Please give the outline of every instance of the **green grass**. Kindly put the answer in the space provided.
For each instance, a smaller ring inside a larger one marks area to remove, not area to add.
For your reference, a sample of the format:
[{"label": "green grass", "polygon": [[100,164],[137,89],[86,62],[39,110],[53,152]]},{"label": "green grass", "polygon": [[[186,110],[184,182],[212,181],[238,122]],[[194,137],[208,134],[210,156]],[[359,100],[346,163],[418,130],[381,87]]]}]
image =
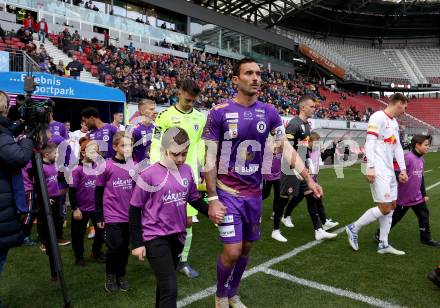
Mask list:
[{"label": "green grass", "polygon": [[[377,255],[373,236],[377,223],[363,229],[360,234],[360,251],[356,253],[350,249],[344,232],[334,240],[320,244],[272,267],[295,276],[380,299],[407,307],[440,307],[440,291],[426,279],[426,274],[435,267],[440,260],[440,250],[423,246],[419,243],[417,221],[415,216],[410,210],[407,215],[391,233],[390,240],[398,248],[406,251],[406,256]],[[73,254],[70,246],[61,248],[69,294],[75,307],[154,307],[155,278],[147,262],[142,263],[130,256],[127,275],[133,289],[129,293],[106,294],[103,290],[105,267],[86,258],[87,266],[83,268],[73,267]],[[0,281],[0,299],[9,307],[61,307],[62,299],[58,285],[51,283],[47,258],[37,247],[22,247],[10,250],[4,273]],[[258,273],[243,280],[240,294],[249,307],[364,307],[368,305],[353,300],[303,286],[262,273]],[[358,218],[372,203],[368,185],[361,174],[359,165],[344,170],[345,178],[337,180],[333,170],[323,170],[319,180],[326,190],[325,203],[328,215],[344,225]],[[202,216],[201,222],[195,226],[190,262],[202,275],[197,279],[189,280],[179,274],[179,300],[215,284],[216,259],[221,249],[215,228]],[[264,203],[264,215],[262,227],[262,238],[253,249],[249,268],[255,266],[314,240],[314,234],[304,203],[294,211],[293,218],[296,227],[292,229],[281,228],[289,242],[284,244],[271,240],[272,221],[268,219],[271,212],[271,199]],[[428,191],[432,233],[434,238],[440,239],[440,208],[440,185]],[[427,186],[440,181],[440,154],[434,153],[426,156],[426,169],[434,169],[425,176]],[[194,303],[189,307],[213,307],[213,296]],[[91,242],[86,241],[86,256],[90,254]]]}]

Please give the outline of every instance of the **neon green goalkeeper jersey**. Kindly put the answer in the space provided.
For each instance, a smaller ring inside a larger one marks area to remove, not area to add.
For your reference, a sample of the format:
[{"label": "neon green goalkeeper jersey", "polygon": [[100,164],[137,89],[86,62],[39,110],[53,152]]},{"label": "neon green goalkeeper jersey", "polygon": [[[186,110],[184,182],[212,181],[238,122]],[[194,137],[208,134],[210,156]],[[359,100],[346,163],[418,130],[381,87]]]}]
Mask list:
[{"label": "neon green goalkeeper jersey", "polygon": [[[201,166],[203,165],[205,152],[205,146],[201,137],[206,121],[206,117],[199,111],[193,108],[191,112],[185,113],[179,110],[174,105],[159,113],[155,121],[155,127],[150,150],[150,160],[152,164],[160,160],[161,156],[160,148],[162,135],[168,128],[176,126],[184,129],[188,134],[190,141],[187,157],[185,163],[191,166],[195,178],[196,184],[199,184]],[[188,205],[187,208],[187,216],[195,216],[198,212]]]}]

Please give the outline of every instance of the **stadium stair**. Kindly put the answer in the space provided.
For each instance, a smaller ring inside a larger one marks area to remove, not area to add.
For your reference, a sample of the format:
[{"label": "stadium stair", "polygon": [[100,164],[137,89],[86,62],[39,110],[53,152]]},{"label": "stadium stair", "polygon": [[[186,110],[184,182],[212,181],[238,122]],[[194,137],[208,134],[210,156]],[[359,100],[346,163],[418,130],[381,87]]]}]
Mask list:
[{"label": "stadium stair", "polygon": [[[52,57],[55,64],[58,64],[59,60],[62,60],[65,65],[72,61],[72,58],[63,53],[63,52],[50,42],[47,38],[44,44],[46,50],[49,56]],[[80,81],[91,83],[93,84],[104,85],[104,84],[99,81],[98,78],[92,76],[90,72],[86,70],[86,67],[83,62],[84,69],[81,73],[80,77]],[[42,43],[37,41],[39,40],[35,40],[34,43],[38,46]]]},{"label": "stadium stair", "polygon": [[400,62],[408,75],[408,76],[410,79],[412,84],[416,84],[421,83],[421,82],[414,71],[411,67],[407,60],[401,52],[400,50],[396,49],[394,50],[389,50],[395,53],[400,61]]}]

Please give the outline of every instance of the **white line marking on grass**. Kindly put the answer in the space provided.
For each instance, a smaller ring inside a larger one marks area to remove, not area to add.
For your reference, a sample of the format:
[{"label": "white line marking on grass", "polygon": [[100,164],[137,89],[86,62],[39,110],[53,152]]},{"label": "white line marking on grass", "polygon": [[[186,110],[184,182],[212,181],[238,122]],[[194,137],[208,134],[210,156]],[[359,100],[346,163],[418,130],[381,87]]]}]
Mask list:
[{"label": "white line marking on grass", "polygon": [[423,173],[428,173],[433,171],[433,169],[429,169],[431,170],[427,170]]},{"label": "white line marking on grass", "polygon": [[268,268],[264,270],[264,273],[293,282],[297,284],[316,289],[336,295],[349,298],[357,301],[366,303],[370,305],[379,307],[400,308],[401,306],[384,301],[375,297],[367,296],[361,294],[346,290],[326,285],[313,281],[300,278],[287,273],[282,272]]},{"label": "white line marking on grass", "polygon": [[[266,271],[270,267],[274,265],[284,261],[295,256],[300,253],[316,246],[324,241],[316,241],[316,240],[307,243],[292,250],[280,256],[269,260],[244,272],[242,279],[246,278],[256,273]],[[203,290],[186,297],[181,300],[177,301],[177,307],[184,307],[193,303],[200,300],[213,295],[216,291],[216,284]],[[427,191],[439,185],[440,185],[440,181],[426,188]],[[334,231],[334,233],[340,234],[345,230],[345,226]]]},{"label": "white line marking on grass", "polygon": [[429,190],[439,185],[440,185],[440,181],[427,187],[426,190]]},{"label": "white line marking on grass", "polygon": [[[315,240],[307,243],[292,250],[280,256],[269,260],[244,272],[242,279],[246,278],[256,273],[261,272],[274,265],[295,256],[300,253],[318,245],[323,242]],[[216,293],[216,285],[210,287],[184,298],[177,303],[177,307],[183,307],[191,304],[202,299],[210,296]],[[333,232],[335,233],[340,233],[344,231],[345,227],[340,228]]]}]

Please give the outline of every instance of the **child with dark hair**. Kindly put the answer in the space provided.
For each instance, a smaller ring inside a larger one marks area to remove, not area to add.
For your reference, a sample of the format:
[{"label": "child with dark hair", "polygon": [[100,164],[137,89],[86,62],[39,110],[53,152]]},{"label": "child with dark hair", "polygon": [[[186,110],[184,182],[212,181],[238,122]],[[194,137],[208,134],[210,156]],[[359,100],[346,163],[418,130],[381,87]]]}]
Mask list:
[{"label": "child with dark hair", "polygon": [[85,265],[83,253],[84,253],[84,237],[87,227],[88,220],[91,220],[95,229],[95,234],[92,247],[92,258],[102,262],[106,261],[101,250],[104,239],[103,229],[98,228],[95,213],[95,200],[94,195],[96,184],[96,176],[98,170],[96,166],[93,162],[93,156],[98,154],[98,148],[97,143],[86,138],[80,139],[80,153],[81,159],[79,164],[72,172],[72,182],[69,186],[69,196],[72,213],[71,228],[72,246],[75,257],[75,264],[81,266]]},{"label": "child with dark hair", "polygon": [[25,237],[23,244],[25,246],[33,246],[37,244],[36,242],[31,239],[31,234],[33,223],[33,221],[35,218],[34,212],[35,208],[35,196],[34,187],[33,170],[31,161],[29,161],[25,167],[21,170],[22,172],[26,201],[27,212],[22,221],[23,225],[23,230]]},{"label": "child with dark hair", "polygon": [[[315,131],[310,132],[310,138],[308,146],[309,156],[307,163],[310,175],[311,175],[314,181],[318,183],[318,176],[320,168],[322,161],[321,156],[320,135]],[[321,199],[316,199],[317,206],[319,219],[321,220],[322,225],[322,229],[325,231],[332,229],[340,224],[339,223],[328,218],[327,217],[323,202],[323,198],[319,198]]]},{"label": "child with dark hair", "polygon": [[[429,211],[426,204],[430,198],[426,194],[424,179],[424,161],[423,156],[429,152],[432,139],[431,135],[414,135],[411,142],[411,151],[404,154],[405,163],[407,168],[408,180],[406,183],[398,183],[397,205],[392,217],[392,221],[391,228],[393,228],[405,215],[409,209],[412,209],[418,219],[421,243],[429,246],[440,247],[440,242],[433,240],[431,236],[429,220]],[[378,239],[379,233],[379,229],[376,234],[376,239]]]},{"label": "child with dark hair", "polygon": [[[184,247],[187,226],[191,217],[187,217],[186,212],[187,203],[208,216],[208,207],[198,192],[191,167],[185,163],[189,145],[189,137],[184,129],[177,127],[170,127],[164,133],[161,142],[162,157],[160,161],[148,167],[139,177],[130,202],[130,227],[132,247],[132,254],[142,261],[146,255],[156,276],[156,307],[176,307],[177,289],[176,269],[179,261],[179,257]],[[224,213],[218,213],[219,219],[223,218]]]},{"label": "child with dark hair", "polygon": [[271,162],[270,170],[265,170],[268,172],[263,172],[263,183],[262,200],[269,198],[272,187],[274,192],[273,199],[273,203],[272,214],[271,219],[274,219],[274,229],[272,232],[272,238],[273,238],[281,242],[287,242],[287,239],[281,234],[279,226],[280,219],[275,219],[275,213],[278,209],[280,197],[280,183],[281,171],[282,149],[279,147],[273,147],[273,156]]},{"label": "child with dark hair", "polygon": [[[60,188],[66,186],[64,176],[60,175],[56,168],[55,161],[56,160],[57,146],[55,143],[49,142],[41,151],[43,163],[43,172],[45,179],[50,206],[51,211],[57,237],[61,238],[64,220],[61,214],[60,207],[61,205],[63,192]],[[40,213],[38,221],[38,233],[44,249],[49,257],[52,280],[57,280],[57,274],[55,271],[54,261],[51,252],[52,248],[50,244],[46,218],[40,208]]]},{"label": "child with dark hair", "polygon": [[117,291],[128,291],[130,287],[125,276],[129,253],[129,204],[132,193],[133,183],[133,179],[130,173],[135,167],[131,158],[132,152],[132,140],[121,132],[117,132],[113,138],[113,150],[115,154],[112,158],[106,159],[105,166],[98,166],[98,170],[103,169],[96,179],[95,202],[95,207],[97,223],[97,227],[105,230],[104,239],[108,249],[106,255],[106,271],[105,290],[109,293]]}]

